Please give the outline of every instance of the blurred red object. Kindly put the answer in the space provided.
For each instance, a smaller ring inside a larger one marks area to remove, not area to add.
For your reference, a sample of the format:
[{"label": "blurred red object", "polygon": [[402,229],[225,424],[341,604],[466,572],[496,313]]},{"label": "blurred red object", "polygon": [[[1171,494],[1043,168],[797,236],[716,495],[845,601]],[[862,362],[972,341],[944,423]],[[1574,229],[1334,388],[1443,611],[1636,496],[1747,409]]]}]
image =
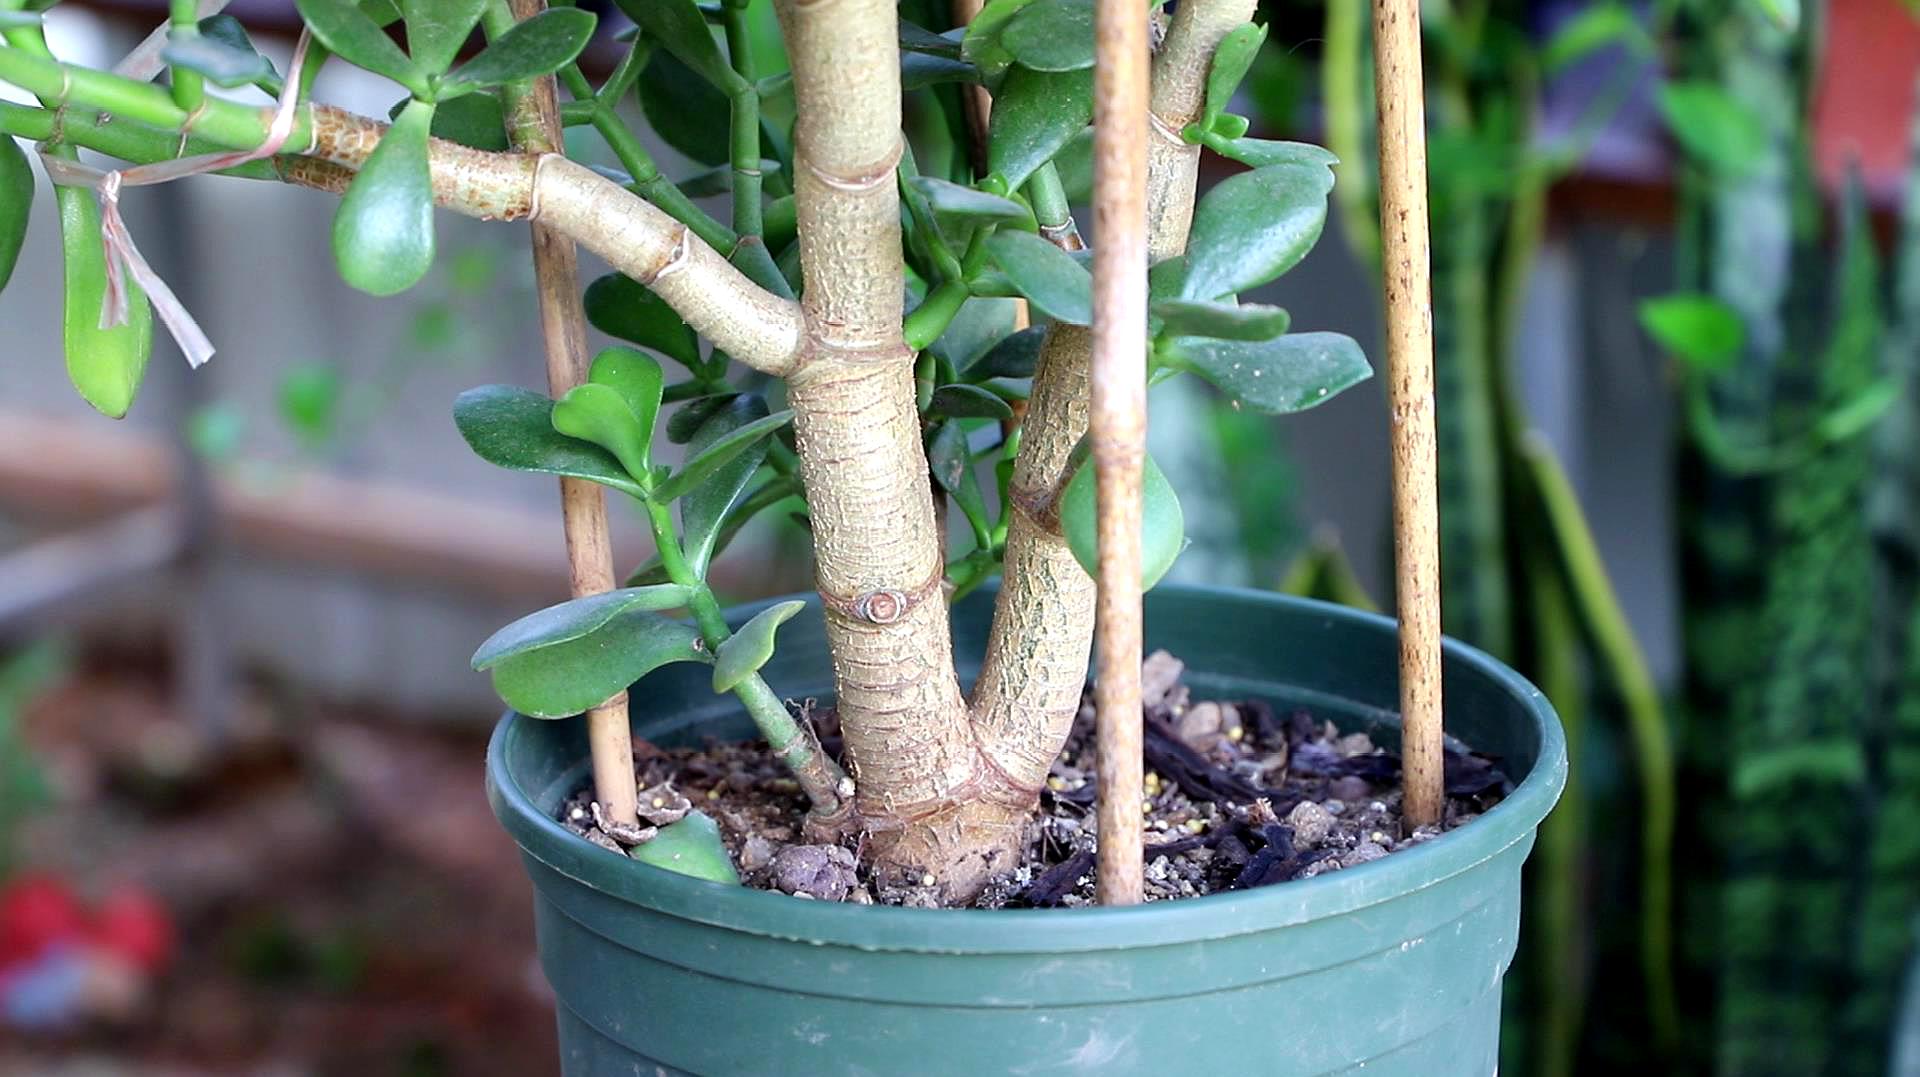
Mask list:
[{"label": "blurred red object", "polygon": [[94,917],[90,934],[92,942],[124,958],[146,973],[156,973],[164,967],[174,952],[175,936],[172,921],[165,908],[147,892],[130,886],[123,886],[109,894]]},{"label": "blurred red object", "polygon": [[79,941],[87,932],[89,918],[71,887],[61,879],[49,875],[31,874],[18,877],[0,887],[0,970],[34,961],[50,948],[60,943]]}]

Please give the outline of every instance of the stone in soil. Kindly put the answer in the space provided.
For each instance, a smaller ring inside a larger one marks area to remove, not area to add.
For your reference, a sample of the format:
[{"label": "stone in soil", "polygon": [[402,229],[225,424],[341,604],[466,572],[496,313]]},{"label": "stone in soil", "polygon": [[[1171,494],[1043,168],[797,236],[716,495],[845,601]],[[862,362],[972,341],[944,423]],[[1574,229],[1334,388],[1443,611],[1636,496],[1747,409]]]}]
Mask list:
[{"label": "stone in soil", "polygon": [[[1281,715],[1261,700],[1191,700],[1180,660],[1158,651],[1143,664],[1147,769],[1144,803],[1146,898],[1168,900],[1311,877],[1368,864],[1470,821],[1502,799],[1512,787],[1496,761],[1449,740],[1446,749],[1447,808],[1442,826],[1407,832],[1400,816],[1399,760],[1363,730],[1346,731],[1304,709]],[[662,826],[696,806],[715,818],[745,884],[813,900],[933,906],[936,892],[928,885],[889,886],[869,877],[851,848],[813,843],[802,834],[807,802],[797,785],[760,742],[719,743],[669,750],[636,762],[644,819]],[[1052,768],[1019,866],[994,879],[974,903],[976,907],[1071,907],[1093,904],[1095,786],[1092,706],[1084,702],[1069,741]],[[625,852],[596,822],[589,796],[584,790],[562,807],[562,824],[588,840]],[[834,716],[807,703],[794,707],[798,718],[815,723],[827,745],[838,746]]]}]

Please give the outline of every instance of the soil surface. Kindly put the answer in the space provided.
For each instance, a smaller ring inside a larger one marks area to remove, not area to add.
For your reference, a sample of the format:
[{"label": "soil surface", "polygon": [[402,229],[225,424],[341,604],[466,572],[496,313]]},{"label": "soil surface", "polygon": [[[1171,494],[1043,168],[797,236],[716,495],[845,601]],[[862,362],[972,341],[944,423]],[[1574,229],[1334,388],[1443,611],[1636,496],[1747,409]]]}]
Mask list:
[{"label": "soil surface", "polygon": [[[1303,709],[1281,715],[1261,700],[1191,701],[1180,660],[1158,651],[1144,663],[1146,899],[1166,900],[1279,883],[1352,867],[1419,844],[1474,819],[1509,794],[1512,784],[1494,760],[1448,738],[1445,763],[1448,805],[1442,826],[1406,831],[1401,817],[1400,760],[1359,731],[1347,732]],[[636,761],[636,775],[648,799],[677,807],[688,802],[715,818],[745,884],[810,899],[921,906],[937,905],[931,888],[885,886],[867,876],[854,847],[806,844],[800,825],[808,804],[796,784],[760,741],[667,750]],[[1092,904],[1095,854],[1093,708],[1089,697],[1047,783],[1020,867],[992,881],[975,907],[1068,907]],[[625,844],[598,826],[589,790],[581,790],[562,807],[561,820],[571,831],[612,850]],[[829,751],[840,748],[833,714],[807,704],[789,706],[817,727]]]}]

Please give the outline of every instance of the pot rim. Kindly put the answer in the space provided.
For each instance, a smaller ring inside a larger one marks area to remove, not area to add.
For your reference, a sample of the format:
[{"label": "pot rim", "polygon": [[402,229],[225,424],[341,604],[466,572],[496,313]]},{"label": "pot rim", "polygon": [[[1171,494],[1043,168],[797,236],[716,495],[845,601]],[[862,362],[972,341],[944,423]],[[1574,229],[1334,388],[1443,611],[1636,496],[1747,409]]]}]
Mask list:
[{"label": "pot rim", "polygon": [[[1510,695],[1534,721],[1540,744],[1535,763],[1509,796],[1474,821],[1418,846],[1353,868],[1276,885],[1124,907],[1060,909],[928,909],[803,901],[776,892],[701,880],[642,863],[582,841],[539,808],[506,767],[507,750],[536,720],[508,711],[497,725],[487,751],[487,794],[494,812],[525,855],[595,891],[675,917],[743,933],[861,949],[984,954],[1058,953],[1220,940],[1345,914],[1440,883],[1530,839],[1566,784],[1568,761],[1563,730],[1547,698],[1523,677],[1481,650],[1449,638],[1444,641],[1445,656]],[[1387,617],[1319,601],[1248,589],[1168,585],[1160,590],[1268,607],[1285,606],[1346,621],[1391,643],[1396,622]],[[743,616],[785,598],[740,607]]]}]

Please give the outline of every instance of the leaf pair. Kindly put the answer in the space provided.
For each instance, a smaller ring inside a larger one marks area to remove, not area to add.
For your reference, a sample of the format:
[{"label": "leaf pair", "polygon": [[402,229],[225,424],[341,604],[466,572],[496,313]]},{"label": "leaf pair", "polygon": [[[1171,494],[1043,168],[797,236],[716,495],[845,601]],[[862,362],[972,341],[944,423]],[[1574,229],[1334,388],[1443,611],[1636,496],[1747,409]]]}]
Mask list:
[{"label": "leaf pair", "polygon": [[472,669],[490,672],[496,692],[518,712],[539,718],[564,718],[599,705],[655,669],[674,662],[711,661],[694,628],[655,612],[685,606],[691,596],[690,589],[670,584],[629,588],[577,599],[530,614],[502,628],[479,647],[472,659]]}]

